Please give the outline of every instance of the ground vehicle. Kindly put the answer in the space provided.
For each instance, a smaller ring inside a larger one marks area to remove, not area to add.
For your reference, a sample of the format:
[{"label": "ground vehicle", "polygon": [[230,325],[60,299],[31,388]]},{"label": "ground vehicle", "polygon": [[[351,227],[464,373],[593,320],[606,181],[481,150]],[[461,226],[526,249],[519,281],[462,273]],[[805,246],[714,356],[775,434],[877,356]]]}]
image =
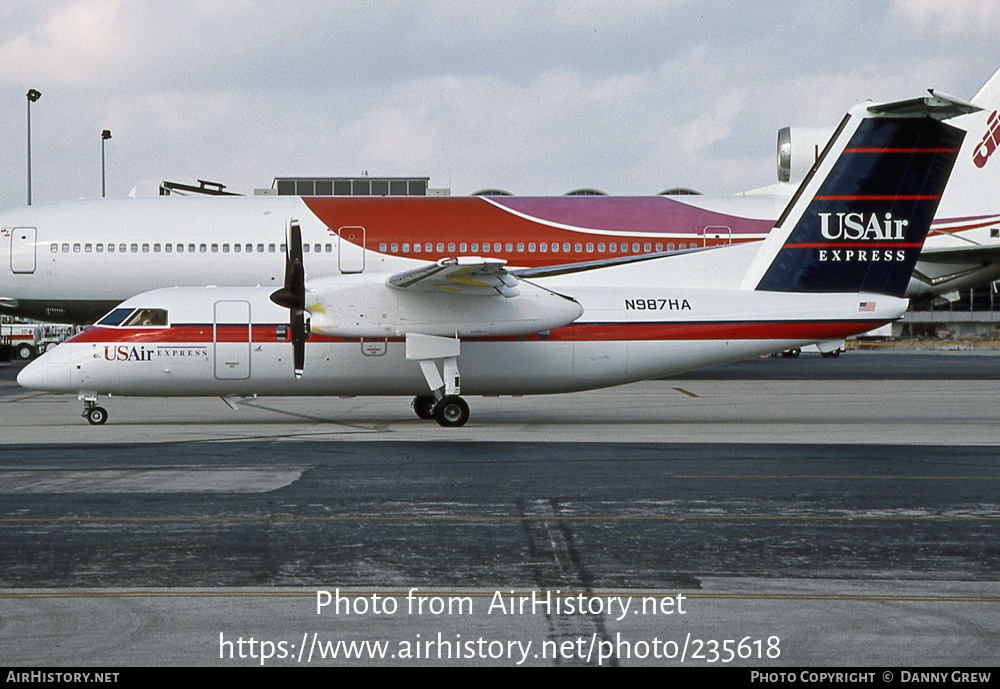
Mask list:
[{"label": "ground vehicle", "polygon": [[34,358],[40,352],[39,345],[42,338],[40,325],[27,323],[0,324],[0,344],[10,348],[12,358],[24,361]]},{"label": "ground vehicle", "polygon": [[11,357],[16,360],[27,361],[45,352],[48,348],[60,343],[76,333],[77,329],[71,326],[33,323],[29,322],[13,322],[0,324],[0,346],[10,349]]}]

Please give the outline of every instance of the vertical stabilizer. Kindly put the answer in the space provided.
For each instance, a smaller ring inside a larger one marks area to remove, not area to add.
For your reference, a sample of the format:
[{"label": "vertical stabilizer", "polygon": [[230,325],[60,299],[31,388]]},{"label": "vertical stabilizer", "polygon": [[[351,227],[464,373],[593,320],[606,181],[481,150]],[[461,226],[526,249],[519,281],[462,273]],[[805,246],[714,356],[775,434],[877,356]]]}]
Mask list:
[{"label": "vertical stabilizer", "polygon": [[866,292],[903,296],[966,133],[942,120],[978,110],[974,105],[932,91],[929,97],[886,104],[856,106],[843,121],[762,246],[742,285],[745,289],[804,292]]}]

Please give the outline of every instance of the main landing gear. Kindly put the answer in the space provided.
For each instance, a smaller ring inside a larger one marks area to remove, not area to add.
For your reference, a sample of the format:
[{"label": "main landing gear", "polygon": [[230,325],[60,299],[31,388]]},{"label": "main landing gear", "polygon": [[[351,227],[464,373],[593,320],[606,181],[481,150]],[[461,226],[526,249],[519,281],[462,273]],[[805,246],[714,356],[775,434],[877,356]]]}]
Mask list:
[{"label": "main landing gear", "polygon": [[[460,378],[457,362],[460,351],[460,342],[458,338],[452,338],[410,333],[406,335],[406,359],[418,362],[427,384],[432,394],[414,397],[412,405],[417,416],[422,419],[435,419],[442,427],[459,427],[466,424],[470,416],[468,404],[460,396]],[[438,369],[437,361],[441,361],[441,370]]]},{"label": "main landing gear", "polygon": [[422,419],[426,420],[435,419],[442,427],[459,427],[465,425],[470,416],[469,406],[464,399],[457,395],[445,395],[439,401],[433,396],[418,396],[413,399],[412,406],[417,416]]},{"label": "main landing gear", "polygon": [[109,415],[106,409],[97,405],[97,396],[86,396],[80,395],[84,401],[85,407],[82,416],[92,425],[102,425],[106,423]]}]

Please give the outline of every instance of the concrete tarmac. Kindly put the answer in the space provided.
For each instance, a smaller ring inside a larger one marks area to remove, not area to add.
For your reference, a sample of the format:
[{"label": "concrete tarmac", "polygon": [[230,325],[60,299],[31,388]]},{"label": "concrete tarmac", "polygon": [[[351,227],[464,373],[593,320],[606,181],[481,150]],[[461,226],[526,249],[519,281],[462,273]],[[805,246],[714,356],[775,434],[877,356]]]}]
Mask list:
[{"label": "concrete tarmac", "polygon": [[[540,398],[469,399],[473,420],[460,430],[417,420],[403,399],[260,399],[240,401],[236,413],[217,400],[106,399],[111,419],[105,427],[89,427],[74,396],[37,395],[14,386],[12,369],[0,370],[0,662],[15,666],[264,665],[599,665],[979,667],[998,663],[1000,531],[997,400],[1000,356],[848,355],[837,359],[757,360],[730,369],[588,393]],[[949,372],[947,380],[922,377],[934,364]]]}]

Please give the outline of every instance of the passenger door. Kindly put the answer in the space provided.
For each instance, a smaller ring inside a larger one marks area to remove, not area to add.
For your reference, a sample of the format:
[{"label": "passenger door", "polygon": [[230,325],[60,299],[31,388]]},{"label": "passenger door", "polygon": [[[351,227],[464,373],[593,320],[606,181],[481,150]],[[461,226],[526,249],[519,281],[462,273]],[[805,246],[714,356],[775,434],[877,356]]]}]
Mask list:
[{"label": "passenger door", "polygon": [[232,380],[249,379],[251,372],[250,303],[246,301],[237,301],[219,301],[215,302],[213,337],[215,350],[214,354],[215,378],[222,380]]},{"label": "passenger door", "polygon": [[11,246],[10,263],[12,272],[16,274],[34,274],[36,265],[36,228],[26,227],[18,227],[11,230]]}]

